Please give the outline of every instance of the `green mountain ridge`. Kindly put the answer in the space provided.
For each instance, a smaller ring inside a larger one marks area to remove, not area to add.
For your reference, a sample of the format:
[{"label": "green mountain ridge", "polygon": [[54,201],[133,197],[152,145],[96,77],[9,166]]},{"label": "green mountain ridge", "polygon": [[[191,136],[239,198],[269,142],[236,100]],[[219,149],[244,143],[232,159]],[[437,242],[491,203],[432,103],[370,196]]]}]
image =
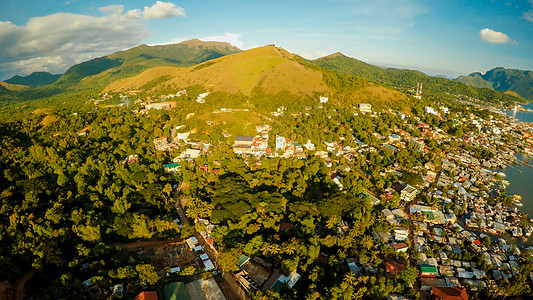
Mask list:
[{"label": "green mountain ridge", "polygon": [[68,69],[54,85],[54,87],[63,88],[67,88],[72,87],[78,84],[83,80],[83,85],[93,88],[102,88],[114,81],[123,78],[134,76],[151,67],[164,66],[174,66],[185,67],[195,65],[216,58],[230,54],[241,52],[239,48],[233,46],[228,43],[216,42],[205,42],[195,39],[176,44],[149,46],[144,44],[124,51],[116,52],[112,54],[75,65]]},{"label": "green mountain ridge", "polygon": [[362,77],[375,82],[409,91],[414,90],[418,82],[423,82],[423,94],[431,96],[441,95],[446,93],[451,94],[461,94],[466,96],[484,99],[490,101],[514,101],[512,96],[498,92],[486,87],[482,88],[475,87],[456,81],[440,77],[431,77],[418,70],[387,68],[372,65],[344,55],[340,53],[330,55],[310,61],[311,63],[326,69],[338,71],[345,74]]},{"label": "green mountain ridge", "polygon": [[34,72],[27,76],[22,76],[16,75],[4,81],[4,82],[12,84],[24,85],[29,86],[42,86],[54,83],[63,75],[61,74],[52,74],[48,72]]},{"label": "green mountain ridge", "polygon": [[478,87],[488,87],[498,91],[513,91],[526,98],[533,99],[533,71],[513,69],[507,69],[502,67],[498,67],[490,70],[483,74],[475,72],[467,76],[459,76],[456,81]]},{"label": "green mountain ridge", "polygon": [[494,89],[493,87],[493,83],[485,80],[481,75],[479,72],[474,72],[476,73],[473,73],[468,76],[460,76],[455,80],[459,82],[460,82],[476,87],[483,88],[487,88]]},{"label": "green mountain ridge", "polygon": [[[98,93],[108,90],[124,90],[154,88],[154,83],[158,89],[194,86],[201,86],[209,90],[249,94],[258,87],[267,93],[285,91],[294,95],[316,93],[337,95],[352,104],[366,101],[373,102],[384,102],[397,98],[399,93],[387,88],[391,87],[408,95],[413,92],[418,82],[423,82],[424,98],[430,101],[455,95],[463,95],[493,102],[507,103],[525,100],[487,88],[477,88],[460,82],[439,77],[431,77],[418,70],[387,68],[371,65],[338,52],[315,60],[307,60],[274,46],[266,53],[253,49],[242,51],[228,43],[216,42],[206,42],[194,39],[177,44],[150,46],[144,44],[127,50],[117,52],[72,66],[54,83],[44,86],[39,86],[19,91],[0,89],[0,93],[7,96],[11,100],[45,99],[58,96],[63,99],[97,97]],[[309,70],[318,71],[323,74],[321,79],[313,75],[314,81],[300,82],[305,76],[310,75]],[[255,53],[240,56],[234,60],[219,60],[225,56],[249,52]],[[312,82],[322,84],[313,88],[309,87]]]}]

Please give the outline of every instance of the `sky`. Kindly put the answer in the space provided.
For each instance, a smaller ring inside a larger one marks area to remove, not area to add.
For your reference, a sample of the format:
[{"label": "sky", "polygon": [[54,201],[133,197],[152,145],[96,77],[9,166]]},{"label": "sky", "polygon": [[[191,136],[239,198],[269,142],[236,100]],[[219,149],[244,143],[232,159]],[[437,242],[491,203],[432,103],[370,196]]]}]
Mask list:
[{"label": "sky", "polygon": [[153,45],[175,43],[194,38],[228,42],[244,50],[268,44],[274,44],[309,59],[313,59],[337,52],[376,65],[420,70],[429,75],[444,75],[452,78],[478,71],[483,73],[495,67],[502,67],[529,70],[533,70],[533,0],[431,0],[345,0],[269,1],[247,0],[225,1],[193,0],[189,1],[93,0],[0,0],[0,80],[4,80],[16,74],[27,75],[35,71],[62,73],[72,65],[142,44]]}]

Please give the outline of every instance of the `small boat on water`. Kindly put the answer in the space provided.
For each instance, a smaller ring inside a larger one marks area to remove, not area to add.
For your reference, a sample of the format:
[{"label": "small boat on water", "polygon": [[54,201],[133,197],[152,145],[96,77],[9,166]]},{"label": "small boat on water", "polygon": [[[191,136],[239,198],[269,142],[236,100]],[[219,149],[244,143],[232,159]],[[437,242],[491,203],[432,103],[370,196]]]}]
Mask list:
[{"label": "small boat on water", "polygon": [[524,205],[521,203],[515,203],[516,206],[522,207]]}]

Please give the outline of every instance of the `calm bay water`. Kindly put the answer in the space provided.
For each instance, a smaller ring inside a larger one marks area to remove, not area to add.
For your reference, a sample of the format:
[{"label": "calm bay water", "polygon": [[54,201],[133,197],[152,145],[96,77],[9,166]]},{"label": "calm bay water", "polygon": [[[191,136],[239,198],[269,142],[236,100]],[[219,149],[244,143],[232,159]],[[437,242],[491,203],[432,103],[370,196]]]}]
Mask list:
[{"label": "calm bay water", "polygon": [[[516,154],[515,156],[521,161],[529,161],[529,165],[514,165],[508,166],[504,172],[506,175],[506,180],[510,182],[510,184],[507,188],[507,194],[517,194],[522,196],[522,205],[521,210],[527,213],[532,219],[533,215],[533,166],[532,168],[533,157],[531,157],[526,154]],[[506,114],[514,117],[523,122],[529,122],[533,123],[533,112],[507,111],[506,113]],[[531,102],[522,106],[527,109],[533,109],[533,102]]]},{"label": "calm bay water", "polygon": [[515,155],[520,161],[524,161],[529,160],[529,165],[511,165],[506,168],[504,172],[506,175],[506,179],[511,184],[506,188],[507,193],[512,195],[517,194],[523,197],[521,203],[524,205],[519,209],[528,214],[530,218],[533,218],[533,167],[532,165],[533,157],[527,156],[529,155],[519,153]]},{"label": "calm bay water", "polygon": [[[533,123],[533,113],[531,112],[525,112],[508,110],[504,112],[510,116],[512,116],[523,122]],[[533,102],[531,102],[525,105],[521,105],[526,109],[532,109],[533,111]]]},{"label": "calm bay water", "polygon": [[[533,218],[533,157],[526,154],[519,153],[514,155],[522,162],[528,161],[527,165],[511,165],[506,168],[504,172],[506,175],[506,180],[511,184],[507,187],[506,192],[511,195],[516,194],[522,196],[522,202],[523,206],[518,208],[522,211],[529,215],[529,218]],[[520,121],[524,122],[533,123],[533,112],[506,111],[506,114],[514,117]],[[527,240],[511,238],[507,233],[503,238],[514,244],[522,244],[533,245],[533,236]],[[524,108],[533,110],[533,102],[531,102],[526,105],[523,105]]]}]

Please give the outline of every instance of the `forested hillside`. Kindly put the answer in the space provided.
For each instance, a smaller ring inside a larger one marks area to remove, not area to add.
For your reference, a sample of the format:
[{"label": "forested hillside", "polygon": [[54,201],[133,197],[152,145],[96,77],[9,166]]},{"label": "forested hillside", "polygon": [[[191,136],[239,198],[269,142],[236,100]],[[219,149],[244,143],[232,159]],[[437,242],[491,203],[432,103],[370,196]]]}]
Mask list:
[{"label": "forested hillside", "polygon": [[16,75],[4,81],[7,83],[23,85],[30,86],[41,86],[51,84],[58,80],[61,76],[61,74],[53,74],[46,72],[34,72],[27,76],[22,76]]},{"label": "forested hillside", "polygon": [[467,76],[461,76],[456,79],[457,81],[479,87],[489,87],[499,91],[513,91],[526,98],[533,99],[533,71],[510,69],[499,67],[500,68],[495,68],[488,71],[484,74],[477,72],[471,74]]},{"label": "forested hillside", "polygon": [[456,94],[460,94],[493,102],[504,102],[520,100],[508,95],[494,91],[488,88],[478,88],[454,81],[438,77],[430,77],[419,71],[403,69],[383,68],[364,63],[356,59],[348,57],[340,53],[337,53],[332,55],[317,59],[310,62],[327,69],[335,70],[343,73],[362,77],[388,86],[397,87],[406,90],[414,90],[418,82],[423,82],[423,93],[429,95]]}]

